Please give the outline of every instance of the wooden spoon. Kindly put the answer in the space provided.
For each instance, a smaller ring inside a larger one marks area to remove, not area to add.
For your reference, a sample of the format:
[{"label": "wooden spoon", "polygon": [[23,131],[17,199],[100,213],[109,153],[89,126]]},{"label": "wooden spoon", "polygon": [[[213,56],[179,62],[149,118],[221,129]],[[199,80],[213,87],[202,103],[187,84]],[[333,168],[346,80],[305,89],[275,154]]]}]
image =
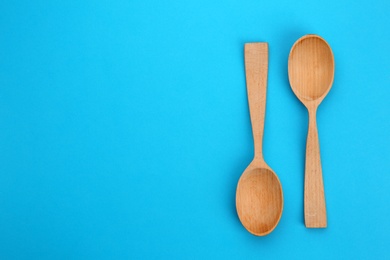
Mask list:
[{"label": "wooden spoon", "polygon": [[326,210],[324,192],[318,135],[316,121],[316,111],[318,106],[330,90],[334,77],[334,59],[332,51],[330,47],[325,40],[316,35],[306,35],[299,39],[293,46],[289,55],[288,68],[288,72],[290,84],[293,91],[300,101],[305,105],[308,110],[309,116],[309,125],[306,150],[305,177],[304,200],[304,207],[305,225],[309,228],[323,228],[327,226]]},{"label": "wooden spoon", "polygon": [[248,98],[253,134],[255,151],[255,155],[253,160],[242,175],[238,183],[236,193],[236,207],[239,218],[244,227],[251,233],[258,236],[263,236],[269,234],[276,226],[280,220],[283,208],[283,196],[281,184],[277,176],[265,162],[263,158],[262,149],[262,142],[264,126],[266,95],[268,64],[268,43],[250,43],[245,45],[245,61],[247,88]]}]

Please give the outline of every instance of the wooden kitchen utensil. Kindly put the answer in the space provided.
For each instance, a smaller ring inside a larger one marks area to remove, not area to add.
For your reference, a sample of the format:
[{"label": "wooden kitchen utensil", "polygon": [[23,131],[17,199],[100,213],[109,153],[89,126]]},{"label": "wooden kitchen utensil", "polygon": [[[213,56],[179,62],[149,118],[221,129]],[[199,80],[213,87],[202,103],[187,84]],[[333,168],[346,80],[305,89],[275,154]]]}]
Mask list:
[{"label": "wooden kitchen utensil", "polygon": [[268,67],[268,43],[250,43],[245,45],[245,62],[247,90],[254,142],[254,159],[246,169],[242,175],[238,183],[236,193],[236,207],[239,218],[244,227],[251,233],[258,236],[263,236],[269,234],[276,226],[280,220],[283,208],[283,196],[281,184],[277,176],[265,162],[263,158],[262,149],[262,143],[264,126],[266,95]]},{"label": "wooden kitchen utensil", "polygon": [[290,84],[293,91],[300,101],[305,105],[308,110],[309,116],[309,122],[306,151],[305,175],[304,196],[304,207],[305,225],[309,228],[323,228],[327,226],[327,221],[322,172],[318,135],[316,121],[316,114],[317,108],[329,91],[332,85],[334,77],[334,59],[332,51],[330,47],[325,40],[316,35],[306,35],[296,41],[290,52],[288,64],[288,72]]}]

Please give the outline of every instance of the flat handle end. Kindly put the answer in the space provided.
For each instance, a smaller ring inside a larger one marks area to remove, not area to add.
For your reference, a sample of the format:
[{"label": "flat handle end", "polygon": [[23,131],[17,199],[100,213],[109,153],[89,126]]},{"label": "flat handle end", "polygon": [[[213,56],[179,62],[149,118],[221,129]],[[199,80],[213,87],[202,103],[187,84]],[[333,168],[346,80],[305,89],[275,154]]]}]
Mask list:
[{"label": "flat handle end", "polygon": [[254,50],[259,51],[268,52],[268,43],[266,42],[253,42],[251,43],[245,43],[244,47],[245,49],[245,51],[250,50]]}]

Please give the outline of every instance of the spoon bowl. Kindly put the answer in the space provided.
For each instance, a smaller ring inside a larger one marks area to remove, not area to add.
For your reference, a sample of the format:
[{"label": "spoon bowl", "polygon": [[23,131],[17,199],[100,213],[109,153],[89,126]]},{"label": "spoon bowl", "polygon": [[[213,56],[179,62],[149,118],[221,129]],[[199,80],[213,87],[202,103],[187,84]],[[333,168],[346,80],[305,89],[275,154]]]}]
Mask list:
[{"label": "spoon bowl", "polygon": [[304,105],[308,105],[312,101],[322,101],[329,91],[332,85],[334,77],[334,60],[332,50],[326,41],[319,36],[315,35],[306,35],[298,40],[293,46],[290,53],[288,67],[289,80],[293,91],[298,98]]},{"label": "spoon bowl", "polygon": [[236,198],[237,211],[241,222],[248,231],[255,235],[262,236],[270,233],[276,226],[280,220],[283,207],[283,196],[280,181],[274,172],[268,167],[267,168],[263,167],[250,167],[244,172],[239,181],[237,188],[237,200]]}]

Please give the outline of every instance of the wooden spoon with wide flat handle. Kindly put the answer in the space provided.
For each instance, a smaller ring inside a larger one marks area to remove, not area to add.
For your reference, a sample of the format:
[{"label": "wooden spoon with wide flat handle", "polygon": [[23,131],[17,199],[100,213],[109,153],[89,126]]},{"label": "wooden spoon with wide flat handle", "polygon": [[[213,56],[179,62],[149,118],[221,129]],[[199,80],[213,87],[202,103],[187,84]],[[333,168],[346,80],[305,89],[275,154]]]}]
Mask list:
[{"label": "wooden spoon with wide flat handle", "polygon": [[263,158],[262,148],[262,144],[264,125],[266,96],[268,65],[268,43],[250,43],[245,45],[245,64],[247,87],[248,98],[255,150],[254,159],[246,169],[242,175],[238,183],[236,193],[236,207],[239,218],[244,227],[251,233],[258,236],[263,236],[269,234],[276,226],[280,220],[283,208],[283,196],[281,184],[277,176],[265,162]]},{"label": "wooden spoon with wide flat handle", "polygon": [[305,177],[304,200],[304,207],[305,225],[309,228],[323,228],[327,226],[327,221],[323,181],[317,128],[316,121],[316,114],[317,108],[329,91],[332,85],[334,77],[334,59],[332,51],[330,47],[325,40],[316,35],[307,35],[297,40],[293,46],[289,55],[288,68],[288,72],[290,84],[293,91],[298,98],[306,107],[309,113],[309,125],[306,150]]}]

